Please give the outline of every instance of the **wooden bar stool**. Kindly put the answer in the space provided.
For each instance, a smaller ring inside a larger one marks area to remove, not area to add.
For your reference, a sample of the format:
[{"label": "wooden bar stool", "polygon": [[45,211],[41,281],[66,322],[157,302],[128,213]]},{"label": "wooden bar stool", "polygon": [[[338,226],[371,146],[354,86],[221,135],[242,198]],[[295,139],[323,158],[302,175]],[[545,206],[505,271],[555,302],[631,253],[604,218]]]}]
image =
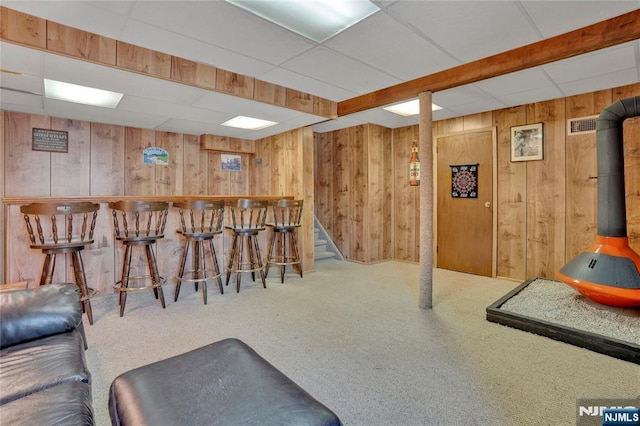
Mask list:
[{"label": "wooden bar stool", "polygon": [[289,200],[285,199],[281,200],[270,202],[273,217],[273,221],[265,224],[272,229],[265,269],[265,276],[268,275],[270,265],[280,266],[281,284],[284,280],[285,270],[288,265],[298,269],[301,279],[303,275],[301,259],[299,252],[295,230],[301,226],[301,222],[303,205],[303,200]]},{"label": "wooden bar stool", "polygon": [[[165,303],[162,285],[166,280],[159,274],[156,257],[151,246],[159,239],[164,238],[164,230],[168,213],[169,203],[160,201],[120,201],[108,203],[112,210],[115,232],[115,239],[121,241],[125,248],[121,279],[115,283],[114,288],[119,294],[120,316],[122,318],[125,308],[127,292],[134,291],[153,289],[155,298],[160,300],[161,307],[165,309]],[[144,247],[146,255],[148,274],[135,276],[131,276],[131,266],[133,247]],[[131,285],[131,281],[142,282],[146,280],[151,282],[147,285]]]},{"label": "wooden bar stool", "polygon": [[[233,241],[227,268],[226,285],[228,285],[232,273],[236,273],[236,281],[237,293],[240,289],[241,273],[246,272],[251,272],[253,281],[255,281],[255,272],[259,272],[261,277],[264,289],[266,287],[265,274],[258,241],[258,234],[266,229],[265,226],[268,202],[264,200],[239,199],[236,203],[232,202],[227,203],[231,213],[231,224],[224,227],[231,230],[233,235]],[[248,259],[244,260],[244,242],[247,242]]]},{"label": "wooden bar stool", "polygon": [[34,203],[24,206],[19,209],[23,213],[32,249],[40,249],[45,255],[40,281],[40,285],[52,284],[58,254],[70,255],[76,284],[81,292],[81,302],[90,324],[94,324],[90,299],[96,292],[88,286],[81,253],[84,247],[93,243],[93,237],[99,204],[87,202],[54,202],[50,203]]},{"label": "wooden bar stool", "polygon": [[[174,203],[173,206],[179,209],[181,228],[175,231],[184,237],[184,249],[181,261],[181,266],[178,274],[175,288],[174,301],[177,301],[182,282],[193,282],[197,292],[199,283],[202,283],[202,292],[204,304],[207,304],[207,280],[217,279],[219,290],[223,294],[221,274],[214,245],[214,236],[222,234],[225,201],[188,200]],[[190,246],[193,254],[192,269],[185,270]],[[206,267],[207,242],[209,246],[209,253],[212,260],[213,270]]]}]

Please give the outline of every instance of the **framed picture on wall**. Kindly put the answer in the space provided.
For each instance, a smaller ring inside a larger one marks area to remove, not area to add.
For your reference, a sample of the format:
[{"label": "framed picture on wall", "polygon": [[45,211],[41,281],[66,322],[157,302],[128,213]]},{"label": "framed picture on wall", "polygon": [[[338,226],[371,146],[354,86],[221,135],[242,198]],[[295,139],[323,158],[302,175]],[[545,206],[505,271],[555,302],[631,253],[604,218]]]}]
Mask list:
[{"label": "framed picture on wall", "polygon": [[511,127],[511,162],[538,160],[543,160],[544,146],[543,122],[534,124]]}]

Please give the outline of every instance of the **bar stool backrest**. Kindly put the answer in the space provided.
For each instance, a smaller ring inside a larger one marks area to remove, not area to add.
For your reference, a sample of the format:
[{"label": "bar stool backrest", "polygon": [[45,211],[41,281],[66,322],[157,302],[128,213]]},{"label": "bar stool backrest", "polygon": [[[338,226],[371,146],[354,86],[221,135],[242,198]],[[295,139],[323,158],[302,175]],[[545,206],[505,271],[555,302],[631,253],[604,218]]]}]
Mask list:
[{"label": "bar stool backrest", "polygon": [[268,205],[268,201],[264,200],[244,199],[240,199],[235,202],[228,202],[226,205],[230,207],[231,215],[231,225],[226,227],[237,230],[264,230]]},{"label": "bar stool backrest", "polygon": [[133,241],[140,240],[158,239],[164,237],[164,230],[168,213],[169,203],[161,201],[120,201],[108,203],[113,215],[115,234],[116,239]]},{"label": "bar stool backrest", "polygon": [[303,206],[303,200],[296,200],[282,199],[270,203],[273,217],[273,222],[268,225],[279,228],[293,228],[301,226],[301,222]]},{"label": "bar stool backrest", "polygon": [[89,202],[53,202],[49,203],[34,203],[19,207],[24,218],[32,248],[62,248],[82,246],[92,244],[94,231],[97,215],[100,205]]},{"label": "bar stool backrest", "polygon": [[187,201],[174,202],[173,206],[179,209],[181,229],[176,232],[186,235],[211,234],[218,234],[222,232],[223,220],[225,208],[225,202],[222,200],[215,201],[195,200],[185,200]]}]

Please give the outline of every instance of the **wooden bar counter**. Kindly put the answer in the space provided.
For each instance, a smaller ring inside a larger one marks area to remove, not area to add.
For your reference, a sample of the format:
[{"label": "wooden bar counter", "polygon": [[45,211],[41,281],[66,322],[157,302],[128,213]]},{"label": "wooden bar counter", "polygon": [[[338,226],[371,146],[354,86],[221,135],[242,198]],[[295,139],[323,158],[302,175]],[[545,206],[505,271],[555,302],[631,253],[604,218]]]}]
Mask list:
[{"label": "wooden bar counter", "polygon": [[[274,200],[294,197],[254,196],[232,196],[91,196],[69,197],[7,197],[2,199],[5,206],[6,228],[6,257],[5,261],[7,282],[29,281],[32,286],[39,282],[44,257],[40,250],[31,249],[23,217],[20,211],[20,206],[36,202],[72,202],[87,201],[100,204],[94,235],[94,243],[83,250],[82,255],[89,286],[98,291],[98,296],[113,293],[113,285],[120,277],[123,258],[123,248],[114,238],[112,210],[108,207],[108,203],[121,200],[165,201],[172,202],[188,199],[217,200],[227,200],[232,201],[241,198]],[[165,229],[165,237],[159,241],[154,248],[158,262],[160,275],[165,278],[167,284],[173,284],[178,270],[182,249],[182,240],[176,232],[180,223],[179,212],[174,208],[170,208]],[[57,260],[54,282],[74,282],[72,265],[60,255]],[[226,230],[221,237],[215,239],[216,249],[221,267],[225,264],[232,237]],[[268,229],[261,235],[260,244],[263,260],[265,260],[269,233]],[[310,251],[313,259],[313,241],[302,241],[304,233],[300,232],[302,252]],[[144,269],[147,260],[140,256],[131,261],[136,270]],[[305,264],[305,270],[312,270],[312,262]],[[307,223],[302,225],[313,228],[313,223]],[[216,286],[211,286],[211,290],[217,290]]]}]

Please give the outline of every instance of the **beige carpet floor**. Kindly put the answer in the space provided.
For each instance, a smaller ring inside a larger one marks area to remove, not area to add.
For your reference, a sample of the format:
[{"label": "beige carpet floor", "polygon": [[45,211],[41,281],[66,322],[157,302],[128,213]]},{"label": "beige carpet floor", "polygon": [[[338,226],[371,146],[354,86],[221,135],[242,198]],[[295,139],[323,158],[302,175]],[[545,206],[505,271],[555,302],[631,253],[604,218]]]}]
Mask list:
[{"label": "beige carpet floor", "polygon": [[520,284],[443,270],[434,270],[433,310],[418,309],[418,265],[398,262],[363,265],[326,259],[315,264],[316,270],[303,277],[288,273],[283,285],[274,275],[267,280],[267,289],[245,277],[239,295],[229,286],[225,295],[218,294],[217,287],[211,284],[207,306],[191,286],[183,285],[179,301],[173,302],[171,285],[164,286],[168,306],[163,310],[149,291],[130,294],[124,317],[119,317],[115,297],[108,295],[93,299],[95,325],[86,327],[90,347],[86,353],[93,380],[93,403],[98,426],[110,424],[107,406],[109,384],[116,376],[128,370],[228,337],[238,337],[323,403],[333,410],[347,426],[412,425],[575,425],[577,398],[628,398],[640,395],[640,366],[523,331],[486,321],[485,308]]}]

